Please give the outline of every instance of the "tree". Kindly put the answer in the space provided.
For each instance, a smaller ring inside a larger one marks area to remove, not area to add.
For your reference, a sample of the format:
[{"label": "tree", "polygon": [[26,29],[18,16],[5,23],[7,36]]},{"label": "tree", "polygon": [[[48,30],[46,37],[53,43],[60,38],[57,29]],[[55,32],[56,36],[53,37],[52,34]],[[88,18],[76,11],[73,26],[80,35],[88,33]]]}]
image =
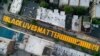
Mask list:
[{"label": "tree", "polygon": [[100,25],[100,19],[96,18],[93,18],[92,24],[96,24]]},{"label": "tree", "polygon": [[7,23],[8,28],[9,27],[12,27],[12,24],[11,23]]},{"label": "tree", "polygon": [[23,5],[27,5],[30,0],[23,0]]},{"label": "tree", "polygon": [[8,3],[8,0],[3,0],[4,3]]},{"label": "tree", "polygon": [[48,8],[46,7],[48,7],[48,3],[44,2],[46,1],[41,1],[40,3],[40,7]]},{"label": "tree", "polygon": [[2,1],[3,0],[0,0],[0,4]]},{"label": "tree", "polygon": [[58,43],[59,41],[59,39],[54,39],[55,43]]},{"label": "tree", "polygon": [[80,15],[86,15],[84,14],[88,13],[86,9],[83,7],[76,7],[74,10],[75,14]]},{"label": "tree", "polygon": [[32,24],[37,25],[37,21],[33,20],[32,19]]},{"label": "tree", "polygon": [[73,9],[73,8],[67,5],[64,6],[64,12],[65,10],[66,14],[72,14],[74,10]]},{"label": "tree", "polygon": [[95,52],[93,56],[100,56],[100,52],[96,52],[96,54]]},{"label": "tree", "polygon": [[72,48],[76,48],[76,45],[72,44],[71,45]]},{"label": "tree", "polygon": [[10,0],[12,1],[14,0]]}]

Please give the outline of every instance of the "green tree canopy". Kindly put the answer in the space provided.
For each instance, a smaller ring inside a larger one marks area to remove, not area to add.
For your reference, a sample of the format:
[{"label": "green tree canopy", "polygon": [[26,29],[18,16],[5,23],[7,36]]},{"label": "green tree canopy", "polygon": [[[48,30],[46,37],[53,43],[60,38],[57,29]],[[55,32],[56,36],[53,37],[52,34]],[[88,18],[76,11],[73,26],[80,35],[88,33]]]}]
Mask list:
[{"label": "green tree canopy", "polygon": [[93,19],[92,23],[95,24],[99,24],[100,26],[100,19],[96,18],[93,18]]},{"label": "green tree canopy", "polygon": [[95,52],[93,56],[100,56],[100,52],[96,52],[96,54]]},{"label": "green tree canopy", "polygon": [[73,8],[67,5],[64,6],[64,12],[65,10],[66,14],[72,14],[74,10],[73,9]]},{"label": "green tree canopy", "polygon": [[7,23],[8,28],[9,27],[12,27],[12,24],[11,23]]},{"label": "green tree canopy", "polygon": [[74,10],[75,14],[80,15],[86,15],[84,14],[88,13],[86,8],[82,7],[76,7]]},{"label": "green tree canopy", "polygon": [[41,1],[40,4],[41,7],[47,8],[48,7],[48,3],[44,2],[46,1]]},{"label": "green tree canopy", "polygon": [[32,24],[37,25],[37,21],[36,20],[32,20]]},{"label": "green tree canopy", "polygon": [[4,3],[8,3],[8,0],[3,0]]}]

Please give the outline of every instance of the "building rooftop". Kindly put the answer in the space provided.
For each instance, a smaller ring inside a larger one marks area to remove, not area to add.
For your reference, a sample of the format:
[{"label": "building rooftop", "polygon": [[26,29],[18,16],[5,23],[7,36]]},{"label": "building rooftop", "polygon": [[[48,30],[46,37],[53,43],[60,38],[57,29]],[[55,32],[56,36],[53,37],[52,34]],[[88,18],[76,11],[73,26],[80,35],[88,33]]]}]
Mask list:
[{"label": "building rooftop", "polygon": [[80,28],[81,24],[81,21],[78,16],[79,15],[73,15],[72,24],[72,29],[73,31],[77,31],[77,32],[81,31],[81,26]]},{"label": "building rooftop", "polygon": [[91,33],[85,33],[87,34],[97,38],[98,39],[100,39],[100,25],[98,26],[99,25],[94,25],[93,27],[92,25]]},{"label": "building rooftop", "polygon": [[26,51],[35,55],[37,55],[41,56],[43,53],[45,47],[49,46],[53,46],[55,44],[51,42],[37,37],[35,36],[31,36],[31,34],[26,45],[25,50]]},{"label": "building rooftop", "polygon": [[100,18],[100,4],[98,5],[96,5],[95,16],[95,17]]},{"label": "building rooftop", "polygon": [[31,36],[28,41],[27,44],[26,48],[24,49],[28,52],[36,55],[42,55],[43,51],[45,47],[45,42],[41,41],[42,40]]},{"label": "building rooftop", "polygon": [[13,0],[13,1],[10,8],[10,12],[12,13],[16,13],[20,12],[21,7],[22,5],[22,1],[24,0]]},{"label": "building rooftop", "polygon": [[68,5],[69,4],[71,6],[78,6],[89,7],[90,1],[92,0],[79,0],[81,1],[77,0],[60,0],[59,3],[60,6],[64,5]]},{"label": "building rooftop", "polygon": [[54,9],[54,11],[53,11],[49,9],[44,8],[40,7],[42,8],[37,9],[37,15],[36,19],[39,20],[43,21],[44,22],[51,23],[49,24],[55,25],[60,27],[65,28],[65,22],[66,16],[64,11],[61,11],[59,14],[58,9]]},{"label": "building rooftop", "polygon": [[59,5],[67,5],[68,4],[68,0],[60,0],[59,3],[60,1]]},{"label": "building rooftop", "polygon": [[23,6],[22,11],[23,15],[30,17],[36,18],[34,17],[36,17],[36,13],[37,9],[39,6],[39,5],[33,2],[29,2],[26,6]]},{"label": "building rooftop", "polygon": [[79,0],[70,0],[70,5],[73,6],[78,6],[79,4]]},{"label": "building rooftop", "polygon": [[49,0],[51,4],[52,3],[57,4],[59,3],[59,0]]},{"label": "building rooftop", "polygon": [[90,1],[92,0],[80,0],[80,6],[89,7]]},{"label": "building rooftop", "polygon": [[56,55],[54,56],[65,56],[63,55],[68,56],[93,56],[86,53],[82,52],[69,48],[62,46],[57,44],[57,46],[56,44],[54,48],[54,52]]},{"label": "building rooftop", "polygon": [[7,54],[7,48],[11,40],[9,39],[5,39],[7,38],[0,37],[0,54],[4,54],[3,55]]}]

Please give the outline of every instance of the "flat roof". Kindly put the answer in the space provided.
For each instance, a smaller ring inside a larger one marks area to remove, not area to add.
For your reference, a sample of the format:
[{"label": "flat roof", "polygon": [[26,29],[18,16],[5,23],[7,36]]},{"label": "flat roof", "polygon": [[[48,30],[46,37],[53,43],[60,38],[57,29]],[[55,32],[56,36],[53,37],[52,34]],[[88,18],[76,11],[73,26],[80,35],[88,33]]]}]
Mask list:
[{"label": "flat roof", "polygon": [[39,38],[35,36],[31,36],[31,34],[26,45],[25,50],[26,51],[33,54],[41,56],[43,53],[45,47],[48,46],[53,46],[54,43],[43,39]]},{"label": "flat roof", "polygon": [[55,45],[54,49],[55,53],[59,56],[64,56],[62,55],[69,56],[93,56],[86,53],[82,52],[69,48],[62,46],[58,44],[56,45]]},{"label": "flat roof", "polygon": [[60,12],[59,14],[58,9],[54,9],[54,13],[52,10],[44,8],[40,8],[38,9],[37,10],[37,15],[36,19],[39,20],[49,23],[53,25],[59,26],[60,27],[65,28],[65,22],[66,16],[64,11],[60,11]]},{"label": "flat roof", "polygon": [[72,21],[72,30],[75,31],[80,31],[80,27],[79,27],[81,23],[79,23],[80,21],[78,17],[78,15],[74,15]]},{"label": "flat roof", "polygon": [[0,54],[6,54],[7,52],[7,48],[11,40],[9,39],[5,39],[7,38],[0,37]]},{"label": "flat roof", "polygon": [[99,28],[92,26],[92,29],[90,33],[85,33],[87,34],[94,37],[98,39],[100,39],[100,25],[97,27]]},{"label": "flat roof", "polygon": [[80,0],[80,6],[89,7],[89,4],[91,0]]},{"label": "flat roof", "polygon": [[78,6],[79,2],[79,0],[70,0],[70,5],[73,6]]},{"label": "flat roof", "polygon": [[22,1],[24,0],[13,0],[13,1],[10,8],[10,12],[13,13],[18,13],[20,10],[22,5]]},{"label": "flat roof", "polygon": [[59,2],[59,0],[49,0],[51,4],[52,3],[58,4]]},{"label": "flat roof", "polygon": [[98,18],[100,18],[100,4],[98,5],[96,5],[96,10],[95,11],[96,15],[94,15]]},{"label": "flat roof", "polygon": [[24,5],[22,9],[23,15],[35,18],[36,17],[36,13],[37,9],[39,6],[39,5],[33,2],[29,2],[25,7]]},{"label": "flat roof", "polygon": [[59,5],[67,5],[68,4],[68,0],[60,0]]}]

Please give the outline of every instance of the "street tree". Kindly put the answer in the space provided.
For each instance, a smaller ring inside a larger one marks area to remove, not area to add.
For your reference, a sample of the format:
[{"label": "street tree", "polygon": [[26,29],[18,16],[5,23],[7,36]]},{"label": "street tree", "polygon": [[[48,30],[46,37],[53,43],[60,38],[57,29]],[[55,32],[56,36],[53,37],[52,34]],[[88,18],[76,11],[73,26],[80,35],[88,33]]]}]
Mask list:
[{"label": "street tree", "polygon": [[64,8],[64,12],[65,10],[66,14],[72,14],[74,10],[73,9],[71,6],[65,5]]},{"label": "street tree", "polygon": [[44,2],[46,1],[41,1],[40,3],[40,7],[48,8],[46,7],[48,7],[48,3]]}]

